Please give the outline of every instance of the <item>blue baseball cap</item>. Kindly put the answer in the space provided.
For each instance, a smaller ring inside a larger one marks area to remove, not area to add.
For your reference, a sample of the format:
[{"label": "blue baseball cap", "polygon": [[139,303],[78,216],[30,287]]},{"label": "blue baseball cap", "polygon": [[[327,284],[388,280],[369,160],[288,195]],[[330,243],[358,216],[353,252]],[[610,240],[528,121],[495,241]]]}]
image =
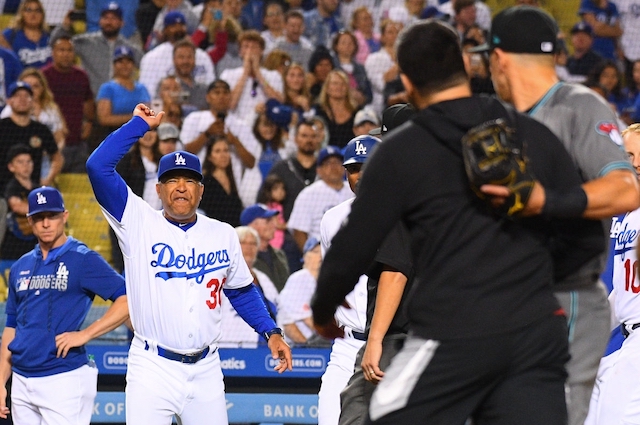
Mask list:
[{"label": "blue baseball cap", "polygon": [[248,207],[243,210],[240,216],[240,223],[242,226],[246,226],[253,222],[255,219],[262,218],[270,218],[280,213],[278,210],[270,209],[264,204],[255,204]]},{"label": "blue baseball cap", "polygon": [[163,175],[169,172],[177,170],[188,173],[192,173],[198,176],[199,180],[203,178],[201,165],[198,157],[191,153],[184,151],[176,151],[165,155],[161,158],[158,167],[158,180],[160,181]]},{"label": "blue baseball cap", "polygon": [[265,104],[266,110],[266,116],[274,123],[278,126],[286,129],[291,122],[294,111],[292,107],[283,104],[275,99],[268,99]]},{"label": "blue baseball cap", "polygon": [[585,33],[593,37],[593,28],[587,23],[583,21],[576,23],[572,28],[570,32],[572,35],[581,32]]},{"label": "blue baseball cap", "polygon": [[104,14],[108,13],[112,13],[114,14],[121,19],[123,18],[123,12],[118,3],[114,2],[110,2],[107,6],[102,9],[101,12],[100,16],[102,17]]},{"label": "blue baseball cap", "polygon": [[365,163],[368,157],[370,156],[374,149],[381,140],[373,136],[367,135],[362,135],[354,138],[347,144],[344,150],[344,159],[343,164],[344,166],[357,163]]},{"label": "blue baseball cap", "polygon": [[125,45],[120,45],[114,49],[113,59],[113,63],[123,58],[128,58],[132,60],[133,62],[134,58],[134,54],[133,50],[129,47]]},{"label": "blue baseball cap", "polygon": [[58,190],[52,187],[43,186],[33,190],[28,194],[28,201],[29,209],[27,215],[29,217],[42,212],[64,212],[65,208],[62,195]]},{"label": "blue baseball cap", "polygon": [[309,237],[311,238],[308,238],[304,245],[303,250],[303,255],[305,254],[316,247],[316,246],[320,244],[320,242],[317,238],[313,237]]},{"label": "blue baseball cap", "polygon": [[23,81],[16,81],[9,86],[8,92],[8,96],[9,98],[13,96],[17,91],[22,89],[23,90],[27,91],[30,95],[33,95],[33,92],[31,86],[27,83]]},{"label": "blue baseball cap", "polygon": [[164,27],[165,27],[176,24],[181,24],[186,25],[186,21],[185,17],[181,12],[177,11],[172,11],[168,13],[167,13],[164,18]]},{"label": "blue baseball cap", "polygon": [[341,150],[338,146],[328,145],[319,152],[317,159],[317,165],[321,165],[326,159],[332,156],[339,157],[342,161],[343,155]]}]

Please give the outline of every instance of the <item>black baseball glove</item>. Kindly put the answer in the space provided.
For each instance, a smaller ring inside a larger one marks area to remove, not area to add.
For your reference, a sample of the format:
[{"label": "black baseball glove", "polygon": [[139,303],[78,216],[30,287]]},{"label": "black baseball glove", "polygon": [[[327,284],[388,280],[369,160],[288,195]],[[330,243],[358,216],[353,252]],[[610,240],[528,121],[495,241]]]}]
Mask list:
[{"label": "black baseball glove", "polygon": [[507,126],[505,120],[498,119],[486,122],[469,130],[462,139],[462,150],[466,171],[471,187],[478,197],[488,202],[490,198],[480,191],[480,187],[486,184],[506,186],[511,193],[502,206],[498,208],[498,212],[509,217],[516,216],[523,210],[533,189],[535,179],[528,167],[528,161],[524,153],[525,145],[518,146],[514,137],[515,131]]}]

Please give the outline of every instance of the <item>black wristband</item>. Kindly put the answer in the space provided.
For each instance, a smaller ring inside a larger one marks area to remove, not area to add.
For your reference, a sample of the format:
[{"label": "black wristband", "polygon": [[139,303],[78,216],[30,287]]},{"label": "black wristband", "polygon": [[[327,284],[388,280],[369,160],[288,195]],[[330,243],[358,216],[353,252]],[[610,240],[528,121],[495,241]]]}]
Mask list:
[{"label": "black wristband", "polygon": [[547,191],[545,195],[546,199],[542,212],[542,214],[548,217],[556,217],[563,218],[580,217],[587,207],[588,201],[585,191],[581,187],[577,187],[569,192],[561,193],[551,191]]}]

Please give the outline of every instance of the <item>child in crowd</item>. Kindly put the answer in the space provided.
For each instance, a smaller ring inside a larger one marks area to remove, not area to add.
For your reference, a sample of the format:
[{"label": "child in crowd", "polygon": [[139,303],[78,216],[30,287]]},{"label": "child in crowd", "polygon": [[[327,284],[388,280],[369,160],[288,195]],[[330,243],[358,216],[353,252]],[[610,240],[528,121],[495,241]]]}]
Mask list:
[{"label": "child in crowd", "polygon": [[26,253],[33,249],[36,239],[27,220],[28,204],[27,199],[28,193],[37,185],[32,176],[34,165],[30,147],[23,144],[16,144],[7,152],[7,166],[13,177],[8,181],[4,195],[9,207],[9,214],[7,222],[7,231],[0,247],[0,259],[5,260],[16,260]]},{"label": "child in crowd", "polygon": [[280,211],[276,218],[276,230],[273,238],[270,242],[271,246],[278,249],[281,249],[284,241],[284,234],[287,225],[284,219],[283,208],[283,203],[286,196],[286,190],[284,182],[278,175],[272,174],[265,178],[264,182],[258,197],[257,201],[267,205],[268,209]]}]

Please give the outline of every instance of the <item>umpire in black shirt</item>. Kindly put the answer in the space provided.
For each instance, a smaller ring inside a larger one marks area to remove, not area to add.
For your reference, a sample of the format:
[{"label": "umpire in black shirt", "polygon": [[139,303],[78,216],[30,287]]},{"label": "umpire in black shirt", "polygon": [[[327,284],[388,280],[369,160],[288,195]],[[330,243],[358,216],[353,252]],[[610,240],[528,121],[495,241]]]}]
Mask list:
[{"label": "umpire in black shirt", "polygon": [[[502,105],[499,101],[486,97],[472,97],[456,31],[439,21],[425,20],[406,28],[399,37],[397,55],[402,79],[412,104],[419,112],[408,122],[389,133],[367,165],[347,224],[337,233],[323,263],[312,305],[314,320],[319,331],[331,336],[333,312],[370,264],[385,237],[398,221],[404,222],[410,234],[415,277],[407,305],[410,333],[401,352],[395,357],[373,396],[369,414],[374,424],[420,423],[462,425],[470,416],[476,425],[564,425],[567,419],[564,388],[565,363],[568,359],[566,320],[552,292],[553,264],[549,243],[553,228],[548,217],[507,219],[496,214],[470,190],[461,153],[461,139],[469,129],[491,120],[503,117],[516,132],[516,141],[526,146],[530,164],[537,179],[536,196],[545,193],[547,199],[577,199],[577,205],[550,205],[547,211],[579,216],[586,206],[586,197],[580,187],[580,180],[564,147],[545,126]],[[558,197],[559,193],[579,194],[570,198]]]}]

